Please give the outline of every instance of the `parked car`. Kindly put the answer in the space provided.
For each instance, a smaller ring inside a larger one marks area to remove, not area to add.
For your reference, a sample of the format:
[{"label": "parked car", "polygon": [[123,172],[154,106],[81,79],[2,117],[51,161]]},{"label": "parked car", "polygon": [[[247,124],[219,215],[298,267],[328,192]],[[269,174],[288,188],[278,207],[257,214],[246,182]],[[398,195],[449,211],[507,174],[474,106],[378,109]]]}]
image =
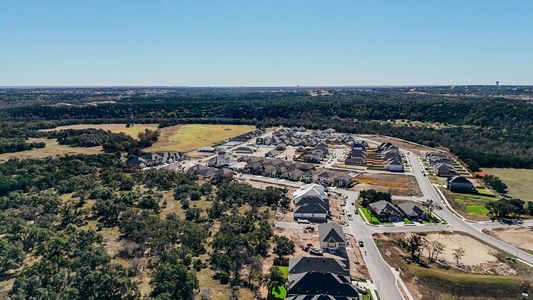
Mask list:
[{"label": "parked car", "polygon": [[348,213],[347,216],[349,221],[353,221],[353,218],[351,213]]},{"label": "parked car", "polygon": [[319,248],[313,247],[309,249],[309,253],[314,255],[321,256],[323,255],[323,250]]},{"label": "parked car", "polygon": [[300,224],[308,224],[310,223],[309,220],[305,219],[298,219],[297,223],[298,222]]},{"label": "parked car", "polygon": [[358,243],[360,247],[364,247],[364,242],[361,240],[359,240]]}]

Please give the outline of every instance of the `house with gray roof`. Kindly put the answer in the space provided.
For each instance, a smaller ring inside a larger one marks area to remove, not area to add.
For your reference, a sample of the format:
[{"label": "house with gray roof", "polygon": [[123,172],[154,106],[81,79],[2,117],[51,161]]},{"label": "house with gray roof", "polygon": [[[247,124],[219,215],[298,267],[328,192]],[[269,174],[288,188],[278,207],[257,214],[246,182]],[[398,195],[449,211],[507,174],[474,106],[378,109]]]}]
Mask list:
[{"label": "house with gray roof", "polygon": [[421,208],[415,203],[411,202],[404,202],[397,205],[397,207],[403,212],[405,217],[413,221],[428,220],[429,218],[428,214]]},{"label": "house with gray roof", "polygon": [[339,224],[332,222],[328,223],[318,225],[320,248],[327,249],[331,252],[335,252],[343,249],[347,246],[347,241],[341,226]]},{"label": "house with gray roof", "polygon": [[464,177],[460,176],[452,176],[454,177],[449,177],[447,180],[447,189],[454,192],[465,193],[476,193],[477,191],[474,185],[471,181]]},{"label": "house with gray roof", "polygon": [[354,300],[359,299],[360,295],[356,287],[351,284],[351,279],[349,276],[337,275],[332,273],[310,272],[305,273],[291,274],[289,276],[289,286],[286,299],[299,300],[306,300],[311,299],[316,300],[330,299],[341,300],[339,299]]},{"label": "house with gray roof", "polygon": [[330,273],[338,275],[346,276],[350,276],[349,269],[349,265],[347,261],[342,259],[329,258],[323,257],[300,257],[298,258],[294,258],[289,260],[289,274],[296,274],[310,272],[315,272]]},{"label": "house with gray roof", "polygon": [[394,222],[398,222],[402,221],[404,214],[398,207],[393,204],[389,202],[384,200],[379,201],[375,202],[368,205],[368,209],[373,213],[373,215],[377,217],[379,221]]}]

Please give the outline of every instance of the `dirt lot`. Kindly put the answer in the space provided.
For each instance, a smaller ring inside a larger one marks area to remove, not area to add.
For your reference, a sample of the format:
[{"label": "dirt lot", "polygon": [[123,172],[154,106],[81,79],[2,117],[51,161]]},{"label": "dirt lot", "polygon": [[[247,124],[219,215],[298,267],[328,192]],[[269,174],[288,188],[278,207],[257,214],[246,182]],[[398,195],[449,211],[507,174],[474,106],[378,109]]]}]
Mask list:
[{"label": "dirt lot", "polygon": [[[401,270],[401,276],[415,299],[466,299],[470,300],[491,299],[518,299],[523,290],[524,280],[532,284],[533,269],[521,263],[513,263],[503,258],[506,254],[488,246],[470,236],[459,233],[434,232],[436,233],[419,234],[428,240],[436,239],[445,245],[445,252],[437,258],[446,260],[451,268],[441,268],[427,259],[427,250],[422,251],[421,260],[425,262],[427,266],[422,266],[409,260],[410,255],[406,249],[400,248],[396,242],[400,238],[406,238],[410,233],[380,234],[374,235],[374,239],[384,259],[392,266]],[[460,246],[465,247],[465,255],[460,260],[460,266],[455,266],[455,259],[449,255],[449,250]]]},{"label": "dirt lot", "polygon": [[533,253],[533,227],[515,227],[511,228],[497,228],[488,230],[484,230],[484,232],[492,236],[508,243],[514,246],[522,249],[531,253]]},{"label": "dirt lot", "polygon": [[455,263],[455,260],[453,256],[453,249],[461,247],[466,250],[464,256],[460,259],[460,263],[464,265],[471,266],[492,262],[497,260],[495,255],[496,251],[492,248],[470,237],[457,234],[430,233],[425,238],[429,241],[438,241],[445,246],[444,252],[438,257],[444,260],[451,264]]},{"label": "dirt lot", "polygon": [[386,191],[394,195],[401,196],[422,196],[422,193],[414,176],[393,174],[378,174],[362,173],[354,179],[360,183],[354,187],[357,189],[362,190],[371,188],[382,191]]}]

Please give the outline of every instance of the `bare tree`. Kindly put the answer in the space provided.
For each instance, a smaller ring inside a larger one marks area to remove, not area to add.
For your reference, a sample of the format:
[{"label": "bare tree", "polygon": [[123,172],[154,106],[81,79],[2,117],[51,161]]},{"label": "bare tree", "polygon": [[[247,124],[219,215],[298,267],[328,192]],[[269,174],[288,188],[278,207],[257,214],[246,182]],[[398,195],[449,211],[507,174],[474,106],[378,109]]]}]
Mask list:
[{"label": "bare tree", "polygon": [[459,264],[459,260],[463,257],[465,253],[465,249],[461,247],[459,247],[454,249],[452,254],[455,259],[456,259],[456,263],[457,265]]},{"label": "bare tree", "polygon": [[406,244],[406,249],[410,252],[412,261],[416,261],[418,262],[420,257],[420,253],[424,245],[424,241],[425,241],[421,236],[416,234],[413,234],[407,239]]},{"label": "bare tree", "polygon": [[433,261],[437,260],[439,255],[443,252],[445,248],[444,244],[443,244],[438,241],[434,240],[435,241],[426,241],[424,242],[424,246],[428,253],[428,260]]}]

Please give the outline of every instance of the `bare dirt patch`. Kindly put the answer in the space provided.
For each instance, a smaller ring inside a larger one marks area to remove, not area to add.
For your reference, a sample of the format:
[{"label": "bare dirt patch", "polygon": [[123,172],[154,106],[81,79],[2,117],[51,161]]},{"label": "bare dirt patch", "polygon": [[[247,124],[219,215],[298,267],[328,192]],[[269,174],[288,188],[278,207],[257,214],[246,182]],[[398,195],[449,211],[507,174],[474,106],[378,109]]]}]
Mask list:
[{"label": "bare dirt patch", "polygon": [[499,228],[484,230],[484,232],[507,243],[508,243],[515,247],[523,249],[533,254],[533,227],[514,227],[512,228]]},{"label": "bare dirt patch", "polygon": [[394,195],[401,196],[422,196],[422,193],[414,176],[394,174],[384,174],[362,173],[355,178],[355,180],[360,183],[355,187],[358,189],[374,189],[388,192]]}]

